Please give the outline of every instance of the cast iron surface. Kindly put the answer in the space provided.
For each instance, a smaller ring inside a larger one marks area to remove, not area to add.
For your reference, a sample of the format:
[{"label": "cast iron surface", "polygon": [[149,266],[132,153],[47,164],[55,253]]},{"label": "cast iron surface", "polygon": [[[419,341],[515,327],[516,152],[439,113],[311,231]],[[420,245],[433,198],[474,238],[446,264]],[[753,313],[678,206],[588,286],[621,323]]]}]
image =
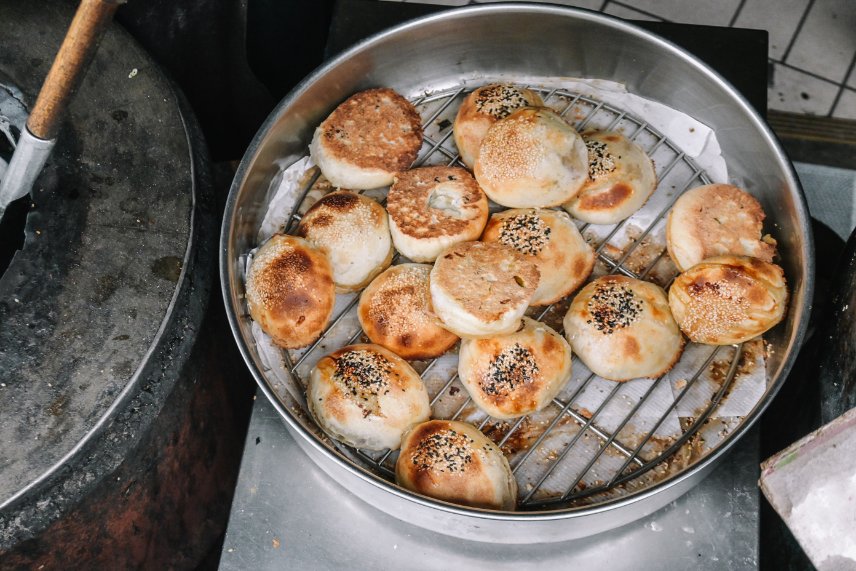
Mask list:
[{"label": "cast iron surface", "polygon": [[[507,4],[456,11],[383,33],[328,64],[294,90],[265,123],[244,158],[233,185],[223,226],[221,276],[232,325],[242,351],[262,388],[297,435],[298,444],[324,468],[365,500],[418,524],[442,530],[455,523],[463,536],[496,541],[512,522],[528,521],[524,531],[514,541],[547,541],[593,533],[619,525],[656,509],[684,492],[705,475],[742,432],[749,427],[774,394],[792,362],[805,329],[812,274],[812,252],[806,207],[792,168],[769,131],[740,96],[718,76],[705,69],[683,51],[631,26],[587,13],[555,8]],[[631,497],[594,508],[540,513],[510,514],[471,510],[421,498],[398,489],[347,462],[319,442],[304,419],[290,412],[295,403],[280,403],[263,378],[245,323],[235,315],[241,288],[238,270],[239,256],[254,246],[258,218],[266,203],[267,188],[278,169],[274,161],[290,161],[303,154],[311,130],[337,102],[356,90],[378,84],[390,85],[410,95],[422,86],[445,86],[465,75],[499,69],[514,77],[516,73],[600,77],[624,80],[632,91],[683,110],[715,128],[734,176],[745,177],[751,172],[753,185],[772,220],[778,222],[782,262],[790,281],[794,300],[786,321],[769,338],[777,350],[768,363],[773,385],[751,416],[722,447],[686,472]],[[601,49],[579,55],[583,45],[596,45]],[[566,520],[567,526],[555,527],[556,520]],[[501,45],[515,45],[512,51],[499,49]]]},{"label": "cast iron surface", "polygon": [[[33,192],[24,245],[0,280],[0,518],[0,553],[35,536],[75,508],[113,472],[141,440],[176,383],[193,346],[210,293],[211,236],[215,224],[201,136],[186,126],[179,97],[149,57],[116,25],[109,30],[73,105],[51,160]],[[27,101],[33,100],[72,15],[71,7],[58,3],[1,1],[0,10],[0,72],[20,87]],[[196,246],[198,236],[207,236],[208,245]]]}]

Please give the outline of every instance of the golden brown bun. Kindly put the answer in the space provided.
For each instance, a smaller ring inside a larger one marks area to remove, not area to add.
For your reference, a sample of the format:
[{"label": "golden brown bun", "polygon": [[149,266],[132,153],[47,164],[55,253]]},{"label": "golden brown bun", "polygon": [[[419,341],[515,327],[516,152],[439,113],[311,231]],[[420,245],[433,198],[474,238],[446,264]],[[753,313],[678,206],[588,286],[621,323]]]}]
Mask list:
[{"label": "golden brown bun", "polygon": [[441,356],[458,341],[458,337],[440,326],[438,320],[430,310],[429,277],[431,266],[424,264],[401,264],[388,269],[377,277],[362,293],[358,308],[358,317],[363,330],[372,342],[387,348],[405,359],[425,359]]},{"label": "golden brown bun", "polygon": [[527,317],[522,317],[521,329],[508,335],[493,338],[462,340],[458,367],[459,377],[472,399],[481,409],[494,418],[506,419],[518,417],[540,410],[549,404],[570,379],[571,371],[571,348],[561,336],[548,326]]},{"label": "golden brown bun", "polygon": [[788,293],[783,271],[779,266],[753,258],[741,256],[718,256],[704,260],[677,277],[669,290],[669,303],[675,318],[682,331],[694,342],[713,345],[724,345],[744,342],[764,333],[782,320],[787,304]]},{"label": "golden brown bun", "polygon": [[494,201],[504,206],[517,208],[558,206],[571,200],[580,190],[588,177],[588,155],[584,141],[572,126],[552,110],[544,107],[531,107],[518,110],[491,126],[484,138],[474,168],[475,177],[486,194]]},{"label": "golden brown bun", "polygon": [[564,212],[542,209],[510,209],[491,216],[481,240],[487,242],[497,241],[512,247],[533,259],[540,272],[539,286],[529,305],[538,306],[554,303],[578,288],[589,276],[594,266],[596,256],[592,247],[586,242],[569,216]]},{"label": "golden brown bun", "polygon": [[311,156],[326,178],[335,186],[359,190],[376,188],[389,185],[395,173],[407,169],[414,161],[422,144],[423,131],[419,114],[412,104],[390,88],[377,88],[356,93],[339,105],[316,129],[310,147]]},{"label": "golden brown bun", "polygon": [[382,206],[370,198],[342,189],[324,196],[309,209],[301,220],[296,233],[326,252],[332,264],[334,281],[338,292],[349,292],[361,289],[391,263],[393,252],[387,215]]},{"label": "golden brown bun", "polygon": [[529,258],[510,247],[497,242],[465,242],[450,247],[439,256],[431,272],[429,286],[433,311],[445,328],[461,337],[485,337],[512,333],[519,325],[519,321],[537,289],[539,281],[539,271]]},{"label": "golden brown bun", "polygon": [[278,345],[285,348],[299,348],[310,344],[321,335],[329,320],[335,301],[335,290],[330,263],[325,253],[302,238],[287,235],[277,234],[257,250],[248,270],[246,288],[246,294],[250,315],[273,340]]},{"label": "golden brown bun", "polygon": [[679,270],[683,271],[710,257],[729,254],[750,256],[771,263],[776,250],[775,241],[768,237],[762,238],[762,226],[765,215],[759,202],[749,194],[732,185],[724,184],[712,184],[694,188],[686,192],[676,201],[669,215],[666,229],[667,247],[670,256]]},{"label": "golden brown bun", "polygon": [[448,246],[460,242],[479,239],[488,217],[488,200],[471,174],[461,167],[431,166],[414,169],[397,174],[388,194],[387,202],[392,238],[397,250],[409,259],[419,262],[431,262]]},{"label": "golden brown bun", "polygon": [[320,427],[333,438],[351,446],[372,450],[395,449],[399,447],[403,433],[413,425],[427,420],[431,413],[427,391],[420,377],[407,362],[380,346],[368,344],[346,346],[319,360],[311,374],[307,388],[307,403],[310,412]]},{"label": "golden brown bun", "polygon": [[610,275],[596,279],[581,290],[572,302],[564,319],[565,334],[575,354],[595,373],[606,379],[617,381],[624,381],[641,377],[658,378],[672,368],[683,351],[683,337],[670,311],[665,292],[655,284],[622,276]]},{"label": "golden brown bun", "polygon": [[588,149],[589,175],[579,194],[563,207],[575,218],[594,224],[614,224],[629,217],[643,206],[657,186],[657,179],[652,161],[639,146],[618,132],[590,132],[582,135]]},{"label": "golden brown bun", "polygon": [[492,509],[511,510],[515,508],[517,493],[517,484],[505,457],[499,448],[476,428],[467,423],[444,420],[432,420],[415,426],[404,435],[400,454],[396,464],[396,482],[401,486],[414,492],[438,499],[468,506]]},{"label": "golden brown bun", "polygon": [[543,106],[543,101],[538,94],[528,89],[508,84],[490,84],[476,89],[465,98],[457,113],[453,129],[455,142],[462,162],[469,168],[473,168],[482,141],[488,130],[496,121],[504,118],[517,109],[530,106]]}]

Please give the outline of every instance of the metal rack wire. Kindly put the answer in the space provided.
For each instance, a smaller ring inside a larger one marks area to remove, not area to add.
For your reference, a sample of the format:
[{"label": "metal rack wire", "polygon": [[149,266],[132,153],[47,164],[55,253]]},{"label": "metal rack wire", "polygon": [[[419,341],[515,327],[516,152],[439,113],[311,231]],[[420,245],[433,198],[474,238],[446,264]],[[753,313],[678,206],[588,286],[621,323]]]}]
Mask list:
[{"label": "metal rack wire", "polygon": [[[599,416],[630,383],[616,383],[595,411],[589,413],[576,405],[576,400],[596,378],[593,373],[583,380],[566,399],[555,398],[551,406],[557,411],[546,427],[528,447],[515,456],[511,468],[517,474],[562,421],[569,419],[579,427],[577,431],[559,452],[553,456],[534,484],[521,489],[519,504],[522,509],[533,509],[547,506],[558,507],[607,491],[639,477],[667,460],[691,439],[720,403],[734,378],[741,358],[742,346],[734,346],[729,368],[719,389],[677,437],[658,453],[646,457],[643,451],[653,438],[658,429],[676,409],[714,360],[726,347],[712,347],[708,357],[686,383],[660,418],[632,445],[621,440],[619,435],[648,401],[658,384],[654,381],[617,426],[610,431],[598,424]],[[640,144],[650,157],[659,152],[658,180],[662,181],[678,166],[688,173],[647,225],[618,256],[612,256],[605,249],[633,217],[616,224],[597,240],[595,252],[606,273],[618,273],[638,279],[648,279],[654,269],[666,256],[665,246],[636,272],[625,265],[637,249],[655,230],[679,196],[691,187],[710,182],[706,174],[672,142],[646,122],[612,106],[588,97],[558,89],[531,88],[540,93],[546,105],[566,117],[573,111],[576,130],[581,131],[592,125],[601,130],[621,129],[628,138]],[[466,90],[461,87],[417,98],[414,103],[422,114],[425,128],[424,144],[415,165],[440,164],[464,166],[450,140],[453,132],[450,118]],[[544,484],[585,435],[591,433],[599,443],[598,449],[564,490],[544,496],[538,494]],[[283,352],[284,363],[289,373],[299,379],[299,369],[310,356],[318,353],[329,332],[354,312],[359,297],[355,296],[331,321],[323,335],[310,346],[298,353]],[[388,451],[379,454],[351,449],[346,455],[358,458],[367,468],[388,479],[393,479],[395,453]],[[613,451],[623,459],[620,467],[597,485],[585,485],[584,479],[607,451]],[[302,205],[319,176],[317,171],[303,189],[284,231],[290,232],[299,220]],[[500,437],[494,437],[502,448],[523,425],[526,417],[521,417],[508,427]],[[431,409],[451,388],[458,378],[454,373],[431,397]],[[467,398],[449,418],[458,420],[472,403]],[[423,379],[437,364],[438,358],[419,365]],[[348,344],[357,342],[363,334],[358,325]],[[554,303],[534,316],[540,320],[554,308]],[[493,419],[486,416],[477,426],[483,430]],[[584,224],[578,227],[584,234],[590,225]]]}]

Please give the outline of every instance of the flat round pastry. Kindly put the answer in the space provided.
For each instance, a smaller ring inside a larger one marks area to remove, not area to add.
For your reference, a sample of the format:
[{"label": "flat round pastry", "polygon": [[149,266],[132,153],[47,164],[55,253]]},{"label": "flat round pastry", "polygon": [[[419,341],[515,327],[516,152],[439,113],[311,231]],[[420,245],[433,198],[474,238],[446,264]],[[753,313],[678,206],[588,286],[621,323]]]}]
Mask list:
[{"label": "flat round pastry", "polygon": [[482,142],[474,169],[475,177],[489,198],[503,206],[520,208],[525,207],[541,208],[560,205],[569,201],[578,193],[588,177],[588,154],[584,141],[574,128],[555,112],[545,107],[527,107],[514,112],[490,127]]},{"label": "flat round pastry", "polygon": [[788,295],[783,270],[779,266],[750,257],[728,255],[709,258],[691,268],[677,277],[669,289],[669,303],[675,319],[683,332],[694,342],[713,345],[726,345],[744,342],[764,333],[782,320],[786,308]]},{"label": "flat round pastry", "polygon": [[469,172],[460,167],[432,166],[414,169],[398,173],[388,194],[387,201],[392,239],[397,250],[414,262],[431,262],[447,247],[455,243],[479,239],[489,214],[487,197]]},{"label": "flat round pastry", "polygon": [[370,198],[342,189],[324,196],[309,209],[300,221],[296,233],[326,252],[332,265],[334,281],[338,292],[349,292],[361,289],[391,263],[393,250],[387,215],[382,206]]},{"label": "flat round pastry", "polygon": [[400,454],[396,464],[396,482],[406,489],[434,498],[468,506],[491,509],[514,510],[517,496],[517,484],[508,462],[500,449],[476,428],[467,423],[445,420],[432,420],[412,427],[403,437]]},{"label": "flat round pastry", "polygon": [[573,222],[567,214],[556,210],[540,209],[511,209],[491,215],[481,240],[489,243],[496,241],[514,248],[534,261],[540,272],[539,286],[529,305],[538,306],[554,303],[578,288],[589,276],[594,266],[596,256],[592,247],[586,242]]},{"label": "flat round pastry", "polygon": [[501,337],[462,340],[458,366],[459,377],[475,404],[492,417],[502,419],[516,418],[540,410],[548,405],[570,379],[572,358],[571,348],[562,336],[547,325],[523,316],[519,331]]},{"label": "flat round pastry", "polygon": [[608,380],[624,381],[641,377],[658,378],[672,368],[683,351],[683,337],[670,311],[665,292],[655,284],[623,276],[611,275],[596,279],[581,290],[570,306],[563,321],[566,336],[576,354],[591,371]]},{"label": "flat round pastry", "polygon": [[440,255],[431,271],[429,288],[433,310],[445,328],[461,337],[486,337],[507,334],[515,331],[539,284],[539,270],[529,258],[509,246],[496,242],[465,242],[450,247]]},{"label": "flat round pastry", "polygon": [[298,348],[308,345],[318,338],[328,323],[335,301],[335,290],[330,263],[325,253],[302,238],[277,233],[256,251],[248,270],[246,284],[246,297],[250,315],[273,340],[278,345],[285,348]]},{"label": "flat round pastry", "polygon": [[454,139],[462,161],[468,168],[473,168],[481,143],[489,128],[497,121],[506,117],[517,109],[530,106],[542,106],[543,102],[540,96],[529,89],[508,84],[489,84],[476,89],[466,97],[459,108],[453,127]]},{"label": "flat round pastry", "polygon": [[427,391],[417,372],[404,360],[380,346],[369,344],[345,346],[318,361],[310,376],[306,392],[309,411],[321,429],[333,438],[350,446],[372,450],[398,449],[405,431],[413,425],[428,420],[431,413]]},{"label": "flat round pastry", "polygon": [[424,359],[438,357],[447,351],[458,341],[458,337],[440,326],[438,320],[430,310],[429,277],[432,266],[425,264],[401,264],[389,268],[372,281],[361,295],[358,310],[359,321],[363,330],[371,341],[388,349],[406,359]]},{"label": "flat round pastry", "polygon": [[412,104],[390,88],[374,88],[354,94],[338,106],[316,129],[310,145],[310,155],[325,177],[335,186],[358,190],[382,187],[390,184],[395,173],[407,169],[413,163],[421,147],[423,130],[418,112]]},{"label": "flat round pastry", "polygon": [[765,214],[760,204],[754,197],[735,186],[728,184],[712,184],[694,188],[681,195],[670,212],[667,223],[666,234],[668,252],[678,269],[683,271],[710,257],[730,254],[754,257],[770,263],[776,251],[776,241],[768,236],[762,237],[762,226]]},{"label": "flat round pastry", "polygon": [[589,132],[582,135],[588,151],[588,178],[579,193],[569,202],[562,206],[573,216],[583,221],[595,224],[615,224],[627,218],[642,207],[657,187],[657,178],[652,161],[639,146],[618,132]]}]

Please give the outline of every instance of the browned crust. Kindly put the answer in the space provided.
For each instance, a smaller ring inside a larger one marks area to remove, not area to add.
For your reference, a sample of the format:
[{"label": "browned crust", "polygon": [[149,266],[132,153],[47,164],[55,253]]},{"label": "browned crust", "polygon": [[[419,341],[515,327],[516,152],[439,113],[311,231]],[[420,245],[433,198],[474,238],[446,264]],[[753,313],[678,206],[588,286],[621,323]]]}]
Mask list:
[{"label": "browned crust", "polygon": [[[490,509],[509,507],[500,505],[501,498],[497,498],[497,489],[488,472],[488,467],[483,460],[483,454],[501,454],[482,434],[480,439],[469,437],[470,431],[462,428],[462,423],[444,420],[431,420],[416,426],[404,437],[399,457],[396,464],[396,479],[398,484],[410,490],[435,498],[460,504]],[[419,442],[428,442],[432,437],[441,438],[451,438],[465,443],[458,448],[470,459],[465,463],[460,462],[461,469],[452,469],[426,466],[419,463]]]},{"label": "browned crust", "polygon": [[743,342],[762,334],[780,322],[784,316],[788,295],[783,271],[779,266],[753,258],[742,256],[721,256],[711,258],[691,268],[677,277],[669,291],[669,302],[679,327],[693,341],[707,344],[722,345]]},{"label": "browned crust", "polygon": [[337,107],[320,125],[322,143],[330,157],[340,159],[360,168],[373,169],[395,172],[408,168],[416,158],[422,143],[423,130],[420,117],[415,107],[403,97],[390,88],[374,88],[354,94]]},{"label": "browned crust", "polygon": [[524,255],[509,247],[497,242],[464,242],[446,249],[437,260],[431,278],[471,315],[485,322],[495,322],[507,313],[509,307],[528,303],[537,288],[540,273],[536,266]]},{"label": "browned crust", "polygon": [[587,193],[585,187],[581,190],[578,208],[589,211],[607,210],[611,210],[627,201],[633,194],[632,188],[626,183],[620,182],[615,184],[605,192]]},{"label": "browned crust", "polygon": [[350,214],[365,216],[365,222],[374,227],[380,226],[383,222],[383,207],[373,200],[348,190],[340,190],[327,194],[310,207],[301,220],[295,234],[305,238],[312,235],[315,230],[322,230],[331,227],[337,222],[337,218]]},{"label": "browned crust", "polygon": [[[321,334],[331,315],[335,301],[335,288],[332,277],[332,269],[325,254],[301,238],[277,234],[257,252],[248,272],[247,285],[247,300],[251,316],[274,341],[278,345],[287,348],[298,348],[309,344]],[[274,254],[268,257],[268,251]]]},{"label": "browned crust", "polygon": [[[471,174],[461,167],[429,166],[398,173],[389,191],[387,199],[387,209],[388,213],[402,233],[415,238],[428,239],[445,236],[461,236],[464,240],[478,238],[488,217],[488,204],[487,197]],[[453,216],[439,208],[433,208],[429,203],[432,193],[444,185],[452,185],[462,198],[462,217]]]},{"label": "browned crust", "polygon": [[429,309],[430,299],[427,281],[431,266],[406,264],[389,269],[375,279],[363,293],[358,306],[358,315],[361,326],[371,341],[388,349],[403,358],[411,360],[438,357],[455,345],[459,338],[439,325],[436,318]]},{"label": "browned crust", "polygon": [[[737,255],[748,255],[768,263],[772,261],[776,253],[775,241],[768,242],[761,239],[765,214],[759,202],[753,196],[737,187],[729,184],[712,184],[695,188],[682,196],[676,204],[683,214],[679,229],[674,226],[677,222],[671,212],[667,223],[667,250],[674,261],[676,257],[675,248],[677,240],[686,239],[691,240],[700,247],[700,261],[711,257],[730,254]],[[745,243],[746,239],[752,241],[752,248],[747,250]],[[687,233],[686,237],[680,236],[683,232]]]}]

